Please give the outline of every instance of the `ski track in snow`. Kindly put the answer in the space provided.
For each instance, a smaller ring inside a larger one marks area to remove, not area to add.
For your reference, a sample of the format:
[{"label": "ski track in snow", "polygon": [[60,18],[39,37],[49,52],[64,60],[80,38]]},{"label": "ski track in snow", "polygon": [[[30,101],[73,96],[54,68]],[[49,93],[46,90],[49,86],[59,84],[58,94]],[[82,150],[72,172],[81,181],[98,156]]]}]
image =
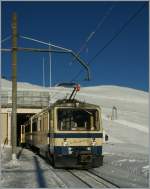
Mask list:
[{"label": "ski track in snow", "polygon": [[109,143],[125,143],[125,141],[120,140],[114,137],[110,137],[109,140],[108,144]]},{"label": "ski track in snow", "polygon": [[[143,125],[138,124],[134,122],[132,122],[125,120],[118,119],[116,120],[110,120],[117,123],[118,123],[122,126],[126,126],[132,128],[133,128],[140,131],[148,134],[149,132],[149,128],[147,128],[146,124],[145,126]],[[108,119],[103,113],[102,118],[107,121],[108,121]]]},{"label": "ski track in snow", "polygon": [[132,122],[131,122],[124,120],[114,120],[114,122],[115,122],[128,127],[133,128],[145,133],[149,133],[149,129],[139,124]]},{"label": "ski track in snow", "polygon": [[106,98],[106,95],[97,94],[99,95],[92,94],[82,93],[82,92],[78,95],[83,96],[85,96],[93,98],[100,98],[98,99],[103,98],[104,99],[113,100],[122,101],[126,103],[129,102],[130,104],[130,102],[134,103],[132,102],[137,103],[143,103],[141,104],[146,103],[147,103],[147,100],[143,99],[140,99],[140,101],[137,97],[137,99],[135,98],[133,99],[129,97],[124,98],[123,96],[123,98],[116,96],[118,97],[107,96]]}]

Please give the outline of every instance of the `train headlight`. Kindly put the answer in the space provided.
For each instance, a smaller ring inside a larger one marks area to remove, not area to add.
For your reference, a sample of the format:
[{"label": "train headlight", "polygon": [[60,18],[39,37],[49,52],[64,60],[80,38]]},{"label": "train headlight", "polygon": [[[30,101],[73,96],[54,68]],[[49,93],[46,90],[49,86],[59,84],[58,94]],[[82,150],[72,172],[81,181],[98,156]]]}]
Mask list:
[{"label": "train headlight", "polygon": [[95,137],[92,142],[92,146],[95,146],[96,144]]},{"label": "train headlight", "polygon": [[64,138],[63,146],[68,146],[68,141],[65,139]]},{"label": "train headlight", "polygon": [[75,103],[76,107],[79,107],[79,103],[77,102]]},{"label": "train headlight", "polygon": [[71,154],[72,154],[72,148],[70,147],[68,147],[68,153]]},{"label": "train headlight", "polygon": [[87,151],[88,149],[90,152],[91,148],[92,147],[87,147]]}]

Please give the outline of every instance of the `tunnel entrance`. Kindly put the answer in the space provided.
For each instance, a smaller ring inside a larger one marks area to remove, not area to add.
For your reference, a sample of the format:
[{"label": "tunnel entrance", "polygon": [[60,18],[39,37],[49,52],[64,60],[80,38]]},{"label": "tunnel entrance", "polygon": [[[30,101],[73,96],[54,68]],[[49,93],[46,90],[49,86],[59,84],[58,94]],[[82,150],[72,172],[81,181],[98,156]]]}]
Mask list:
[{"label": "tunnel entrance", "polygon": [[17,116],[17,146],[20,146],[20,141],[21,137],[20,139],[21,129],[21,125],[22,125],[27,121],[28,121],[31,116],[35,114],[31,113],[33,114],[29,113],[18,113]]}]

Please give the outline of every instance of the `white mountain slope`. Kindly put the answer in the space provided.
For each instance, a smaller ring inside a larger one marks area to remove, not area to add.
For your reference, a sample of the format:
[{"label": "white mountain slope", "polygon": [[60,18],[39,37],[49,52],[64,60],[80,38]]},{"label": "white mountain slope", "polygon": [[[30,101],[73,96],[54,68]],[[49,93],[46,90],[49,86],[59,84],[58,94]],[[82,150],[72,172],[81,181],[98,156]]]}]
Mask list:
[{"label": "white mountain slope", "polygon": [[[114,86],[97,86],[95,87],[81,87],[81,89],[78,93],[76,98],[90,103],[96,104],[100,106],[102,111],[102,122],[103,126],[107,133],[109,137],[109,141],[105,144],[103,149],[104,159],[104,166],[95,169],[99,174],[104,176],[113,182],[115,182],[124,188],[129,187],[148,187],[149,161],[149,122],[148,124],[149,116],[148,108],[149,106],[149,93],[129,88]],[[66,96],[71,94],[72,90],[67,88],[61,87],[44,88],[39,86],[33,85],[26,83],[18,83],[18,90],[43,91],[49,91],[51,95],[51,101],[53,102],[58,99]],[[11,85],[10,81],[2,80],[2,90],[11,90]],[[117,108],[117,120],[111,120],[112,110],[113,105]]]},{"label": "white mountain slope", "polygon": [[[149,100],[148,98],[149,96],[147,92],[137,90],[129,88],[114,86],[96,86],[92,87],[81,87],[81,89],[77,94],[76,98],[83,101],[89,102],[94,104],[98,104],[101,107],[102,111],[103,119],[108,121],[108,117],[110,117],[112,113],[112,108],[114,105],[117,109],[118,118],[115,122],[118,124],[120,124],[125,127],[127,126],[131,128],[134,128],[140,131],[142,131],[148,133],[148,104]],[[58,99],[63,98],[70,95],[73,89],[61,87],[52,87],[51,89],[47,87],[43,87],[36,85],[34,85],[27,83],[18,82],[17,87],[18,85],[18,90],[42,91],[46,91],[50,92],[52,102],[56,101]],[[2,91],[5,90],[11,90],[11,82],[7,80],[3,79],[1,80],[2,84]]]}]

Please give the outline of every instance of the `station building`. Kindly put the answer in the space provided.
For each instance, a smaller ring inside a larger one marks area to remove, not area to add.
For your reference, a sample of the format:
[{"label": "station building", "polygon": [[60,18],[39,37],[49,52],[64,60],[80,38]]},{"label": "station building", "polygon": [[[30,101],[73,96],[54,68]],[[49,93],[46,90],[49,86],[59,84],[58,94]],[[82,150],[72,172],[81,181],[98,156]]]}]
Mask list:
[{"label": "station building", "polygon": [[[17,141],[17,145],[19,145],[20,135],[20,126],[26,122],[31,116],[41,111],[43,108],[48,106],[50,99],[50,90],[45,88],[39,87],[36,88],[29,85],[29,84],[27,85],[19,85],[17,91]],[[12,96],[11,81],[9,81],[2,79],[1,98],[1,108],[0,117],[1,137],[1,142],[2,146],[7,145],[11,145],[11,129],[12,109]]]}]

